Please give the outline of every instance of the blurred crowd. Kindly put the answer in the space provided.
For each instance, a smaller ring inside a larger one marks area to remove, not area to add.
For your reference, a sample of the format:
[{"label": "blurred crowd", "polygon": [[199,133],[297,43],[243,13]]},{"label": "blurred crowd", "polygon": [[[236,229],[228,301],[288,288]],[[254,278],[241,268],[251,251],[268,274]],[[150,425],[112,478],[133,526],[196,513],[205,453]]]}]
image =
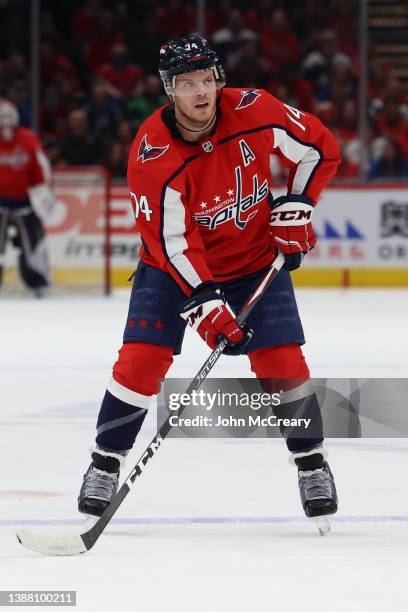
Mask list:
[{"label": "blurred crowd", "polygon": [[[368,146],[367,174],[371,180],[379,177],[391,179],[408,176],[408,99],[390,64],[379,57],[374,46],[369,49],[369,83],[366,134],[360,134],[358,128],[358,86],[360,77],[358,31],[358,3],[353,0],[305,0],[301,3],[291,0],[207,0],[205,19],[206,36],[217,50],[226,70],[228,86],[264,88],[289,105],[314,113],[336,133],[341,143],[343,160],[337,178],[353,180],[361,174],[362,135]],[[157,71],[159,47],[168,39],[182,36],[197,30],[195,3],[181,0],[88,0],[57,3],[53,0],[42,0],[40,61],[41,67],[40,133],[50,160],[54,166],[104,164],[111,170],[113,177],[124,178],[130,146],[137,128],[154,109],[167,103]],[[18,107],[22,124],[30,126],[30,45],[28,3],[24,0],[0,0],[0,96],[10,98]],[[286,171],[275,161],[274,173],[284,181]]]}]

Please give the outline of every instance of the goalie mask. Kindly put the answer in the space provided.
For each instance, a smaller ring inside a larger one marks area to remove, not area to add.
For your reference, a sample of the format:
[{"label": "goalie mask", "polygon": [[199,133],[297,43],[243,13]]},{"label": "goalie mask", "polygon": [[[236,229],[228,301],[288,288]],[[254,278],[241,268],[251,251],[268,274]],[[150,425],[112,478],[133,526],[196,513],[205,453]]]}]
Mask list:
[{"label": "goalie mask", "polygon": [[191,35],[175,40],[169,40],[166,44],[162,46],[160,52],[159,73],[164,85],[166,93],[171,99],[175,94],[175,81],[177,75],[190,72],[203,72],[211,69],[213,71],[217,89],[222,88],[225,84],[225,74],[216,52],[210,48],[207,41],[202,37],[198,35]]},{"label": "goalie mask", "polygon": [[14,104],[13,104],[7,100],[0,100],[0,136],[5,140],[10,140],[13,138],[15,129],[16,129],[19,123],[19,117],[17,109]]}]

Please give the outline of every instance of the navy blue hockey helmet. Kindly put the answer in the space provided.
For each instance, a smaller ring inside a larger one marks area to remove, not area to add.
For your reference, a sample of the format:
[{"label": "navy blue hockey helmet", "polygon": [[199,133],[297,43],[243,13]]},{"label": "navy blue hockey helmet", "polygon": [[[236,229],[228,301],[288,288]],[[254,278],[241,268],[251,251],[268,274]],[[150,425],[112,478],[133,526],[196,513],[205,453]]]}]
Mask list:
[{"label": "navy blue hockey helmet", "polygon": [[222,88],[225,84],[225,76],[224,71],[217,54],[208,44],[207,40],[198,35],[193,34],[176,40],[170,40],[160,48],[159,75],[163,81],[165,90],[168,96],[174,96],[175,79],[176,75],[188,72],[204,71],[209,69],[213,70],[217,88]]}]

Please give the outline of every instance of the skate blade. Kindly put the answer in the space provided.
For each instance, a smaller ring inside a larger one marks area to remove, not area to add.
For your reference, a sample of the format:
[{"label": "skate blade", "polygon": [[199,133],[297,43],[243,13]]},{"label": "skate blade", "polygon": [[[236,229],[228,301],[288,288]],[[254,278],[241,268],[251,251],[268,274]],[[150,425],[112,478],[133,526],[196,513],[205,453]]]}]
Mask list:
[{"label": "skate blade", "polygon": [[86,527],[87,530],[89,530],[99,521],[100,517],[98,516],[86,514],[87,515],[84,515]]},{"label": "skate blade", "polygon": [[324,516],[318,516],[320,517],[315,517],[312,519],[315,523],[318,529],[320,537],[321,536],[325,536],[329,533],[331,528],[330,523],[328,518]]}]

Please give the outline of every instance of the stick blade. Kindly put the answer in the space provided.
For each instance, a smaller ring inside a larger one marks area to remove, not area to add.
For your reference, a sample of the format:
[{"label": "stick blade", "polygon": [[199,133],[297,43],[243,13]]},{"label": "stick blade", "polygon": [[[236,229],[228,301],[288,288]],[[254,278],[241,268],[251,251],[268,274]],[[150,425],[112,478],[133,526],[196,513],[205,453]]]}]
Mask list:
[{"label": "stick blade", "polygon": [[87,549],[80,535],[53,536],[44,534],[34,533],[25,529],[19,529],[16,534],[18,541],[25,547],[30,550],[46,555],[54,555],[64,556],[77,555],[86,552]]}]

